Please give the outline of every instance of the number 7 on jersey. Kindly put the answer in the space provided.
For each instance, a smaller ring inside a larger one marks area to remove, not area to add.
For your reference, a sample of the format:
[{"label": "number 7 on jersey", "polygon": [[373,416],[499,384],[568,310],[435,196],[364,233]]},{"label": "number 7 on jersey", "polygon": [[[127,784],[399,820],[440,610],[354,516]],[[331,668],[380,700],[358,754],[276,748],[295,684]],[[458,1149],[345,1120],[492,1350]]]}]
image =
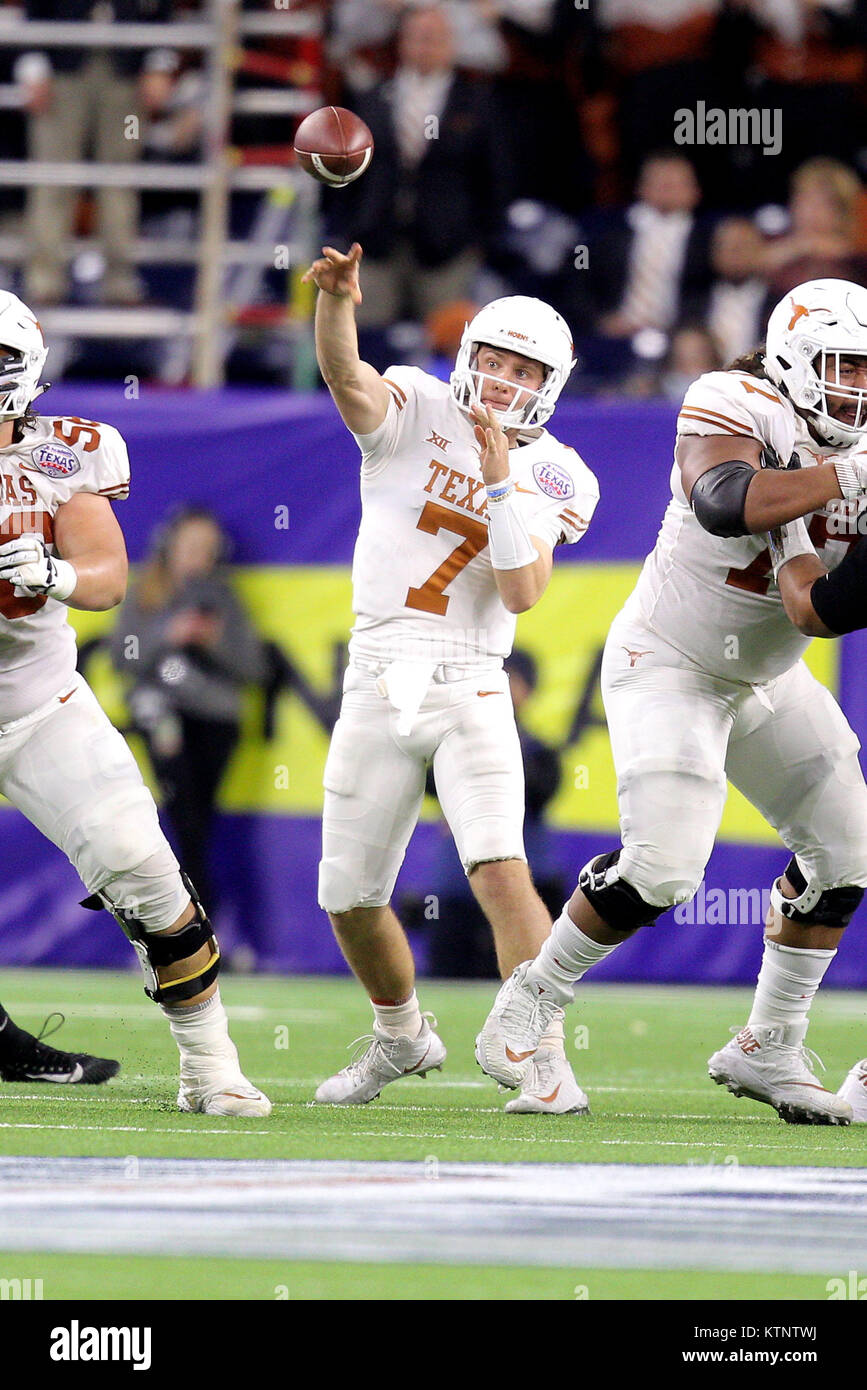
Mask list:
[{"label": "number 7 on jersey", "polygon": [[405,607],[444,616],[450,600],[444,593],[445,588],[488,543],[488,529],[484,523],[471,516],[458,512],[434,502],[426,502],[417,523],[417,529],[436,536],[442,529],[465,538],[419,588],[409,587],[405,601]]}]

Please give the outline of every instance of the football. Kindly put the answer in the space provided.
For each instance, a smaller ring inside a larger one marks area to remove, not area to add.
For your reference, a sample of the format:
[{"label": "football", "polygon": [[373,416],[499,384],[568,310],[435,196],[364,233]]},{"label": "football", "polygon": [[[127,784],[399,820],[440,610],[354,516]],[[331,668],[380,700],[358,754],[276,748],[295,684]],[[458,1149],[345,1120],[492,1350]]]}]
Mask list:
[{"label": "football", "polygon": [[329,106],[315,110],[300,123],[295,136],[294,149],[299,163],[312,177],[332,187],[342,187],[360,177],[369,165],[374,147],[372,135],[366,124],[352,112],[345,108]]}]

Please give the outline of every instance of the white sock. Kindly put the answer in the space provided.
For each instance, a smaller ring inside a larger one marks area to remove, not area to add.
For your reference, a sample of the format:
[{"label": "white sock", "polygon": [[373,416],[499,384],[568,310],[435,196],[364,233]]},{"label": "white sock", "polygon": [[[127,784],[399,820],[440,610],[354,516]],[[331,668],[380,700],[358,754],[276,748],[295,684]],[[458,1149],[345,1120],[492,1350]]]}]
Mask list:
[{"label": "white sock", "polygon": [[395,1005],[385,1005],[372,1001],[376,1024],[381,1031],[388,1033],[391,1037],[404,1036],[417,1038],[423,1023],[415,988],[406,1001]]},{"label": "white sock", "polygon": [[221,1060],[238,1062],[237,1052],[229,1036],[227,1016],[218,989],[209,999],[196,1005],[186,1007],[161,1005],[161,1010],[169,1021],[170,1029],[179,1049],[183,1061],[192,1061],[198,1058],[213,1060],[216,1054]]},{"label": "white sock", "polygon": [[553,925],[551,933],[527,971],[527,981],[541,986],[561,1004],[571,1002],[574,997],[574,984],[595,964],[610,954],[620,943],[603,945],[589,938],[572,920],[565,906],[563,911]]},{"label": "white sock", "polygon": [[833,949],[803,949],[784,946],[765,938],[763,958],[752,1008],[748,1022],[752,1024],[782,1026],[794,1029],[786,1039],[796,1046],[806,1036],[809,1007],[826,971],[837,951]]}]

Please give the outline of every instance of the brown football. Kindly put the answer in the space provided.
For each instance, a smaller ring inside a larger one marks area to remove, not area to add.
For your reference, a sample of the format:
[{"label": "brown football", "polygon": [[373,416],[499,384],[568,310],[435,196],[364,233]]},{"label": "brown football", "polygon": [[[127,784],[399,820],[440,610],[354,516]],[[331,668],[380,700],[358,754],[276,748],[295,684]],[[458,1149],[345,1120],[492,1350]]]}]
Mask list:
[{"label": "brown football", "polygon": [[315,110],[301,122],[295,134],[294,147],[299,164],[317,180],[333,187],[342,187],[361,176],[367,167],[373,154],[373,138],[367,125],[351,111],[342,107],[329,106]]}]

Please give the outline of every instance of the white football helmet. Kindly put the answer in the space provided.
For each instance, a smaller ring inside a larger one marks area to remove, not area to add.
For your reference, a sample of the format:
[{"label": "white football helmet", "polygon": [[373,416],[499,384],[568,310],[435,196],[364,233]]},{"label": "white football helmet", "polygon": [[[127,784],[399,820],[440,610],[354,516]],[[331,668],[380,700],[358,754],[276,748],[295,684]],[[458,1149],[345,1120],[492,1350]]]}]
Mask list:
[{"label": "white football helmet", "polygon": [[540,426],[552,415],[558,397],[576,362],[571,334],[565,320],[549,305],[540,300],[524,296],[510,296],[495,300],[480,310],[464,330],[450,381],[451,391],[459,407],[466,413],[480,400],[480,393],[485,380],[498,379],[476,369],[475,362],[480,345],[509,350],[539,362],[546,368],[546,376],[540,389],[530,392],[528,401],[518,409],[513,405],[519,394],[529,389],[516,384],[509,408],[497,412],[497,418],[504,429]]},{"label": "white football helmet", "polygon": [[[838,278],[808,281],[794,288],[772,311],[767,330],[765,366],[769,378],[786,391],[793,404],[808,415],[816,434],[829,445],[848,447],[858,443],[867,430],[867,390],[838,384],[841,358],[867,357],[867,288]],[[828,392],[854,406],[852,422],[839,421],[829,412]],[[833,366],[833,381],[826,381],[827,365]]]},{"label": "white football helmet", "polygon": [[0,419],[18,418],[24,415],[27,408],[38,393],[37,388],[48,352],[42,331],[32,311],[15,294],[0,290]]}]

